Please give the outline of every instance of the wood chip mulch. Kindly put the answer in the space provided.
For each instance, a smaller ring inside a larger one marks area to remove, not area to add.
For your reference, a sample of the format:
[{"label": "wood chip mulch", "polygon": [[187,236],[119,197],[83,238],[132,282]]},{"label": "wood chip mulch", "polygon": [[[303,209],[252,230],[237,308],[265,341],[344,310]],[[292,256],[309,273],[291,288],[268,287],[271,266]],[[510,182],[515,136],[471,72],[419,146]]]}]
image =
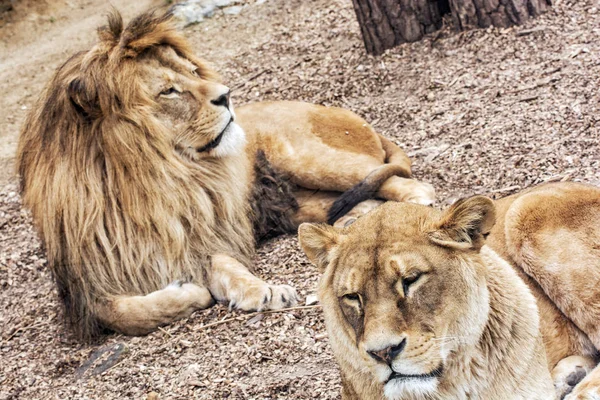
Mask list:
[{"label": "wood chip mulch", "polygon": [[[365,55],[351,2],[342,0],[269,0],[250,5],[237,16],[221,15],[185,30],[198,54],[214,63],[234,91],[233,98],[239,104],[260,100],[300,100],[352,109],[367,119],[374,127],[404,148],[414,160],[415,176],[436,186],[440,206],[471,194],[507,195],[527,187],[549,181],[574,180],[600,185],[600,5],[592,0],[558,1],[550,12],[520,27],[456,32],[448,26],[420,42],[400,46],[376,58]],[[320,307],[248,316],[219,305],[144,337],[107,336],[92,344],[78,344],[62,325],[61,312],[45,258],[27,213],[21,210],[15,176],[0,186],[0,399],[192,399],[339,399],[340,379],[327,339]],[[286,235],[263,244],[256,255],[257,273],[269,281],[294,285],[303,299],[314,292],[320,275],[299,251],[296,237]],[[52,69],[65,59],[66,54],[51,58]],[[30,107],[35,95],[18,99]],[[36,81],[30,91],[39,92],[43,84]],[[219,325],[206,326],[218,320],[232,319]],[[9,125],[16,135],[17,123]]]}]

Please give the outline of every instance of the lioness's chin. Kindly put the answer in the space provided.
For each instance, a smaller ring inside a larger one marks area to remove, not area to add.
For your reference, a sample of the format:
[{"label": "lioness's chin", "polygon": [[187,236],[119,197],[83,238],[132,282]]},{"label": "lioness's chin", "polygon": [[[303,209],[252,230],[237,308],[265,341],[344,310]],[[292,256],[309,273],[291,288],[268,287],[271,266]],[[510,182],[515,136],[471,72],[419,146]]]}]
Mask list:
[{"label": "lioness's chin", "polygon": [[424,379],[420,378],[398,379],[394,379],[386,383],[384,387],[384,394],[387,400],[395,400],[405,398],[430,398],[435,392],[437,388],[439,380],[435,377]]},{"label": "lioness's chin", "polygon": [[241,154],[246,144],[246,136],[244,131],[237,123],[231,122],[224,132],[220,143],[213,149],[209,151],[209,155],[216,158],[220,158],[229,156],[233,156]]}]

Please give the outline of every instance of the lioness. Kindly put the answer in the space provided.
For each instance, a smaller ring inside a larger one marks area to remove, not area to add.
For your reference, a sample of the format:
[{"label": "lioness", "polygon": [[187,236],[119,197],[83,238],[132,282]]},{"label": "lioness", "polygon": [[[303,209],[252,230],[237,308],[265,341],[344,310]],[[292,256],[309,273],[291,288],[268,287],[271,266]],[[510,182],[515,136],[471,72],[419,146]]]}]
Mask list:
[{"label": "lioness", "polygon": [[410,160],[395,144],[376,133],[364,120],[349,111],[294,102],[260,103],[239,108],[237,118],[232,106],[229,89],[193,52],[172,24],[169,15],[142,14],[124,27],[121,16],[114,12],[98,31],[99,41],[91,50],[77,53],[59,67],[24,124],[20,137],[17,158],[24,203],[30,210],[44,243],[69,323],[82,338],[94,336],[104,327],[127,334],[143,334],[209,305],[216,299],[243,310],[278,309],[296,303],[296,292],[288,285],[269,285],[249,272],[254,248],[253,223],[260,228],[259,235],[295,230],[300,221],[324,221],[336,199],[333,216],[344,214],[371,191],[386,199],[432,203],[434,194],[431,186],[410,179]]},{"label": "lioness", "polygon": [[[389,202],[341,230],[327,225],[302,224],[299,229],[299,240],[309,259],[323,271],[319,292],[331,344],[341,369],[344,399],[475,399],[496,400],[561,398],[572,390],[569,399],[598,399],[600,395],[600,368],[595,368],[600,347],[600,189],[575,183],[564,183],[541,186],[495,202],[481,196],[459,201],[443,212],[424,206]],[[582,382],[572,388],[591,370]]]}]

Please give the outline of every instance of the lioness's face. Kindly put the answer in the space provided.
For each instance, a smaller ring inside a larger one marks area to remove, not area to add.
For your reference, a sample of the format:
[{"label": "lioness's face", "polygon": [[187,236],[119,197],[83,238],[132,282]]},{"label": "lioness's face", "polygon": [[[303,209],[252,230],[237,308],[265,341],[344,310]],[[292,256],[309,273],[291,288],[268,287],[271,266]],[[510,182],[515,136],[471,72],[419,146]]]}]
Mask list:
[{"label": "lioness's face", "polygon": [[148,95],[154,99],[155,114],[159,119],[173,134],[174,143],[178,150],[195,159],[205,157],[222,157],[239,153],[245,144],[245,136],[243,130],[235,121],[235,115],[231,101],[229,88],[217,82],[204,74],[205,68],[179,55],[169,46],[159,46],[150,50],[140,57],[139,65],[142,70],[141,74]]},{"label": "lioness's face", "polygon": [[419,398],[435,391],[447,368],[451,355],[461,344],[477,340],[483,328],[487,312],[487,291],[485,281],[485,270],[479,256],[482,229],[474,228],[473,220],[493,219],[493,207],[486,218],[476,212],[466,216],[470,221],[459,221],[465,214],[447,216],[431,208],[403,203],[387,203],[340,231],[331,227],[305,224],[300,227],[300,242],[310,259],[325,269],[320,288],[320,295],[333,348],[340,363],[353,366],[355,371],[342,371],[351,380],[358,371],[370,371],[373,379],[372,384],[382,385],[382,392],[389,398]]}]

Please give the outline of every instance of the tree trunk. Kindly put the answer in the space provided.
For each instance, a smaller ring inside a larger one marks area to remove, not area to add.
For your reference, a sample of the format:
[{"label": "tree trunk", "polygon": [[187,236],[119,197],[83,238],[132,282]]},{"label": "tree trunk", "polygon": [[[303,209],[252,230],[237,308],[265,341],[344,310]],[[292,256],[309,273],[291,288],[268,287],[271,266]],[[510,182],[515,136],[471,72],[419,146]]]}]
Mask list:
[{"label": "tree trunk", "polygon": [[387,49],[402,43],[416,41],[420,39],[427,33],[433,32],[441,27],[443,14],[447,12],[447,0],[353,0],[354,7],[361,30],[365,46],[368,53],[378,55]]},{"label": "tree trunk", "polygon": [[12,10],[13,6],[12,1],[10,0],[0,0],[0,14],[5,12],[8,11]]},{"label": "tree trunk", "polygon": [[402,43],[416,41],[422,38],[425,34],[430,33],[440,28],[442,24],[442,19],[445,14],[451,14],[456,27],[461,30],[473,27],[486,27],[490,26],[505,27],[522,24],[530,18],[538,15],[545,11],[551,4],[551,0],[352,0],[367,52],[371,54],[378,55],[387,49]]},{"label": "tree trunk", "polygon": [[449,0],[450,7],[454,23],[456,24],[457,28],[462,30],[474,27],[480,27],[485,28],[490,26],[505,27],[522,24],[532,17],[535,17],[546,11],[551,4],[551,0]]}]

